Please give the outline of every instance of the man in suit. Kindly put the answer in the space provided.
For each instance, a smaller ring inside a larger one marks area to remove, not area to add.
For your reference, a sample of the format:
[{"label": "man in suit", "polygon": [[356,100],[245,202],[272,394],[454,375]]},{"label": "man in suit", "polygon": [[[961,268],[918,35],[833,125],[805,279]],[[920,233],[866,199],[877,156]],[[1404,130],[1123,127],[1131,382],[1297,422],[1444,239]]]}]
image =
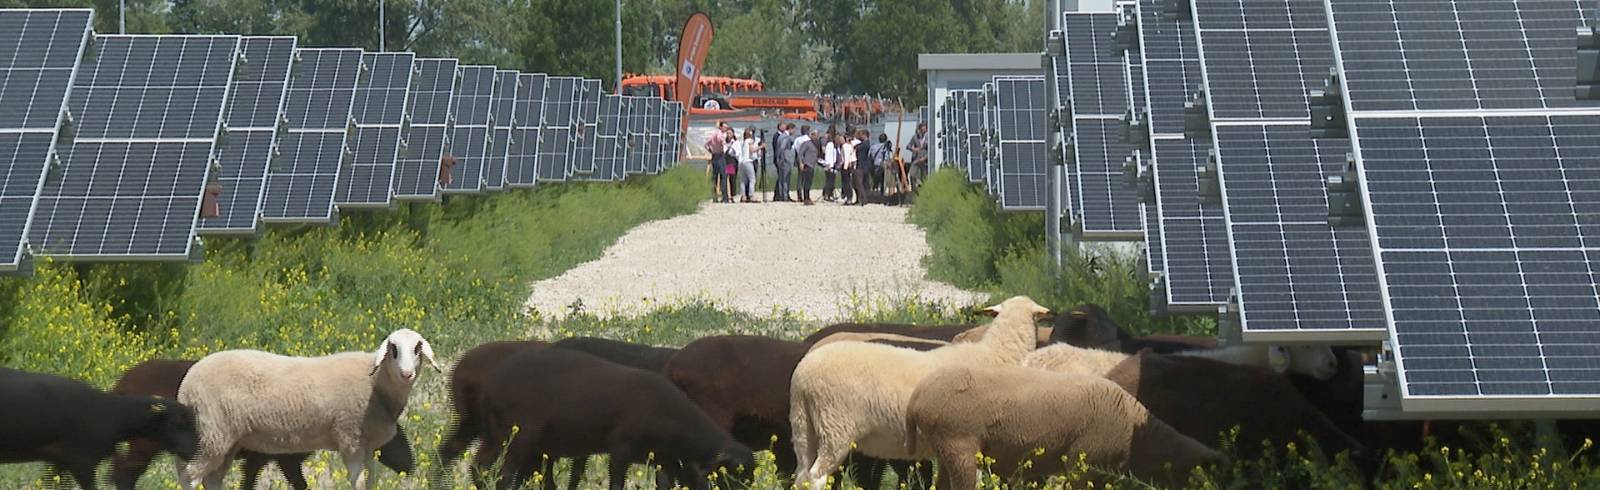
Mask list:
[{"label": "man in suit", "polygon": [[794,140],[790,133],[793,124],[786,122],[780,122],[776,134],[773,148],[775,148],[774,161],[775,172],[777,180],[774,186],[773,201],[790,201],[789,193],[790,172],[795,163],[795,157]]},{"label": "man in suit", "polygon": [[810,194],[815,169],[819,164],[821,157],[817,143],[813,140],[819,135],[808,126],[802,126],[800,130],[801,135],[795,140],[794,145],[796,153],[796,163],[798,167],[799,187],[799,200],[805,205],[814,205]]},{"label": "man in suit", "polygon": [[869,132],[865,129],[857,129],[853,136],[854,140],[851,148],[856,154],[855,163],[850,176],[850,185],[853,189],[855,199],[853,205],[866,205],[868,195],[867,190],[873,168],[873,163],[870,148]]}]

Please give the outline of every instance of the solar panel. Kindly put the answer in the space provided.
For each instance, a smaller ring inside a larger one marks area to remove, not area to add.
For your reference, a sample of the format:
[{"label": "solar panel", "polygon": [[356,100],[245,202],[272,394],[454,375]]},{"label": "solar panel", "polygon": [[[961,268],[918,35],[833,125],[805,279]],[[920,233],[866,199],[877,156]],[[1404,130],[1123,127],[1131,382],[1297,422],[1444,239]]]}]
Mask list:
[{"label": "solar panel", "polygon": [[626,173],[621,156],[619,136],[622,123],[619,112],[622,106],[622,96],[613,94],[602,94],[601,101],[597,115],[595,154],[597,172],[603,175],[603,180],[622,180]]},{"label": "solar panel", "polygon": [[[1340,72],[1353,111],[1489,110],[1544,109],[1596,107],[1600,101],[1574,99],[1573,90],[1575,68],[1574,31],[1586,23],[1580,0],[1475,0],[1471,1],[1421,0],[1402,2],[1369,0],[1328,2],[1327,11],[1337,28],[1339,51],[1345,64]],[[1321,11],[1319,23],[1328,22]]]},{"label": "solar panel", "polygon": [[255,233],[260,218],[267,170],[277,153],[276,146],[279,118],[284,106],[296,42],[294,37],[244,37],[241,41],[242,60],[231,87],[225,117],[227,135],[218,156],[216,179],[223,189],[217,200],[219,216],[211,218],[202,216],[197,226],[198,233],[210,235]]},{"label": "solar panel", "polygon": [[[1594,327],[1600,319],[1600,221],[1600,172],[1593,163],[1600,154],[1600,111],[1572,98],[1572,35],[1585,21],[1578,2],[1487,0],[1470,2],[1329,0],[1328,4],[1338,56],[1338,78],[1345,100],[1366,231],[1373,246],[1404,411],[1516,414],[1591,412],[1600,387],[1600,334]],[[1420,43],[1411,32],[1455,38],[1455,43]],[[1384,63],[1434,68],[1408,71],[1384,67]],[[1376,53],[1387,41],[1398,53]]]},{"label": "solar panel", "polygon": [[666,154],[668,166],[676,166],[682,157],[683,131],[685,113],[683,103],[676,101],[667,101],[668,119],[667,133],[670,143]]},{"label": "solar panel", "polygon": [[546,86],[547,76],[543,74],[530,74],[524,73],[519,76],[518,90],[513,105],[513,128],[508,151],[506,173],[507,185],[511,187],[528,188],[534,187],[538,178],[537,170],[539,161],[540,135],[543,119],[543,99]]},{"label": "solar panel", "polygon": [[[395,199],[403,201],[434,200],[439,197],[441,188],[440,172],[442,159],[450,145],[450,128],[453,118],[452,109],[456,91],[462,82],[456,59],[418,58],[414,64],[408,104],[409,125],[403,132],[403,144],[400,158],[396,161]],[[457,158],[457,167],[462,164]]]},{"label": "solar panel", "polygon": [[56,156],[56,140],[66,112],[74,75],[89,39],[92,12],[86,9],[40,10],[0,10],[0,52],[11,56],[0,56],[0,101],[0,154],[6,155],[0,161],[0,274],[27,269],[29,229],[45,176]]},{"label": "solar panel", "polygon": [[1138,6],[1140,47],[1146,91],[1145,112],[1151,139],[1151,150],[1141,156],[1142,185],[1150,187],[1144,194],[1144,231],[1149,272],[1160,272],[1152,300],[1159,308],[1174,312],[1214,312],[1217,306],[1225,303],[1233,284],[1222,212],[1219,205],[1200,202],[1197,168],[1203,164],[1212,144],[1207,140],[1186,140],[1183,133],[1183,108],[1190,95],[1201,89],[1200,61],[1191,21],[1164,14],[1161,0],[1141,0]]},{"label": "solar panel", "polygon": [[997,158],[998,148],[997,129],[999,117],[996,88],[993,82],[988,82],[983,85],[983,128],[981,134],[986,187],[992,197],[999,198],[1003,189],[1004,182],[1001,178],[1000,166]]},{"label": "solar panel", "polygon": [[335,220],[334,197],[340,172],[347,155],[346,142],[363,53],[358,49],[297,48],[284,110],[286,131],[279,136],[277,144],[279,154],[268,167],[262,214],[262,222],[331,224]]},{"label": "solar panel", "polygon": [[[116,36],[96,36],[96,54],[83,61],[72,81],[68,110],[75,116],[75,138],[65,150],[58,169],[45,179],[29,234],[29,243],[40,247],[39,255],[82,260],[187,260],[193,251],[202,194],[209,180],[211,166],[239,50],[239,36]],[[79,26],[76,13],[61,23],[62,43],[77,44]],[[68,66],[74,54],[39,50],[50,58],[45,66]],[[45,124],[48,109],[40,108],[37,117],[19,118],[26,124]]]},{"label": "solar panel", "polygon": [[496,70],[494,66],[458,66],[460,82],[452,100],[453,127],[447,154],[455,156],[456,164],[451,170],[448,184],[440,185],[443,193],[479,193],[484,191],[483,175],[490,144],[491,126],[491,114],[494,94]]},{"label": "solar panel", "polygon": [[572,77],[552,77],[547,78],[547,85],[544,92],[543,123],[540,134],[538,177],[541,181],[565,181],[572,173],[572,154],[575,144],[574,123],[575,119],[574,103],[580,88],[580,79]]},{"label": "solar panel", "polygon": [[993,81],[996,85],[999,120],[997,126],[997,134],[999,141],[999,162],[1003,183],[1001,187],[1001,209],[1016,210],[1043,210],[1048,190],[1048,167],[1046,96],[1044,79],[1039,77],[1014,78],[998,77]]},{"label": "solar panel", "polygon": [[600,80],[594,79],[583,79],[578,87],[577,100],[574,107],[575,112],[574,116],[576,133],[573,157],[573,172],[577,174],[589,175],[589,180],[604,180],[605,174],[598,176],[590,175],[598,172],[598,163],[595,159],[595,150],[600,98],[603,92]]},{"label": "solar panel", "polygon": [[982,91],[978,90],[964,91],[964,100],[962,104],[965,114],[965,118],[963,135],[964,141],[962,145],[970,182],[981,183],[989,176],[984,151],[984,136],[985,100]]},{"label": "solar panel", "polygon": [[498,70],[496,74],[496,83],[492,100],[491,113],[493,128],[490,147],[485,161],[483,176],[485,188],[489,190],[500,190],[505,188],[508,169],[507,164],[514,123],[513,119],[514,105],[519,86],[519,75],[517,71]]},{"label": "solar panel", "polygon": [[1383,316],[1366,236],[1356,230],[1337,231],[1329,226],[1325,178],[1342,173],[1348,140],[1310,138],[1308,92],[1321,86],[1334,61],[1321,0],[1281,0],[1252,4],[1244,10],[1235,0],[1200,0],[1195,3],[1194,19],[1198,33],[1219,185],[1228,232],[1241,327],[1245,341],[1369,341],[1383,338]]},{"label": "solar panel", "polygon": [[647,99],[644,122],[646,135],[645,139],[646,143],[644,152],[646,172],[650,174],[658,174],[662,167],[662,157],[661,153],[662,141],[662,124],[661,120],[664,103],[662,99],[656,98]]},{"label": "solar panel", "polygon": [[1118,139],[1118,118],[1131,110],[1127,65],[1123,51],[1112,46],[1112,35],[1118,27],[1118,13],[1066,12],[1063,18],[1067,75],[1067,84],[1072,95],[1071,116],[1073,158],[1067,160],[1069,209],[1078,217],[1076,231],[1084,240],[1129,240],[1142,238],[1141,218],[1135,189],[1123,178],[1122,169],[1125,159],[1134,149]]},{"label": "solar panel", "polygon": [[625,103],[625,118],[627,123],[625,165],[628,174],[642,174],[646,172],[645,157],[646,138],[645,133],[645,112],[648,101],[646,97],[628,97]]},{"label": "solar panel", "polygon": [[[1137,182],[1135,198],[1139,211],[1140,231],[1145,243],[1142,257],[1146,274],[1150,279],[1159,279],[1163,264],[1160,230],[1160,219],[1153,199],[1149,199],[1153,185],[1145,184],[1150,172],[1146,167],[1150,161],[1149,148],[1132,143],[1131,155],[1126,157],[1122,177],[1127,182]],[[1130,111],[1119,124],[1119,130],[1130,132],[1121,136],[1126,144],[1128,138],[1138,138],[1131,131],[1146,131],[1142,136],[1148,139],[1148,128],[1130,124],[1134,119],[1148,126],[1149,100],[1144,71],[1144,55],[1141,41],[1133,38],[1124,52],[1125,75],[1130,94]],[[1136,31],[1140,17],[1137,3],[1120,5],[1119,15],[1124,15],[1124,21],[1131,19]]]},{"label": "solar panel", "polygon": [[341,168],[333,203],[341,209],[354,208],[381,208],[391,205],[397,160],[400,150],[402,127],[406,119],[409,89],[413,72],[414,58],[413,53],[364,53],[361,58],[365,69],[356,89],[351,118],[357,127],[350,137],[351,164]]}]

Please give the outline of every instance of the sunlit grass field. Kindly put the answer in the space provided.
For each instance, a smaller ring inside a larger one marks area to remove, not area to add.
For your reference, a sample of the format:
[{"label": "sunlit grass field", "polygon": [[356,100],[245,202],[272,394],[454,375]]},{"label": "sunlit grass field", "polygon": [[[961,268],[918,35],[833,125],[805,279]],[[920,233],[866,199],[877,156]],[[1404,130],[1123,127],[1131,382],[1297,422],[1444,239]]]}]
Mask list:
[{"label": "sunlit grass field", "polygon": [[[348,216],[338,228],[274,229],[253,240],[208,240],[207,261],[197,265],[40,265],[32,278],[0,278],[0,366],[68,375],[105,388],[129,365],[154,357],[196,358],[223,348],[255,348],[299,356],[372,349],[389,330],[410,327],[426,335],[447,365],[472,346],[491,340],[595,336],[655,345],[680,346],[700,337],[737,332],[799,340],[822,324],[790,310],[751,316],[708,300],[643,305],[635,315],[616,316],[576,303],[561,320],[547,320],[521,311],[530,284],[595,258],[627,230],[643,222],[691,212],[710,194],[702,172],[683,167],[660,176],[613,184],[569,184],[405,208],[389,214]],[[1104,305],[1134,333],[1208,334],[1215,330],[1208,318],[1152,318],[1147,312],[1145,283],[1133,257],[1113,255],[1077,259],[1058,269],[1043,252],[1042,219],[1038,214],[999,214],[990,198],[947,170],[932,177],[909,214],[911,221],[926,230],[933,254],[925,260],[932,278],[1001,297],[1023,293],[1057,309],[1088,302]],[[1587,446],[1572,452],[1540,449],[1523,424],[1475,425],[1467,447],[1431,446],[1422,452],[1386,455],[1374,479],[1366,479],[1350,463],[1294,441],[1274,441],[1269,456],[1195,475],[1191,487],[1210,489],[1283,488],[1600,488],[1600,473]],[[374,489],[428,488],[428,475],[442,471],[445,488],[468,488],[473,480],[464,461],[439,469],[434,453],[449,420],[445,376],[428,370],[413,392],[403,421],[419,465],[414,476],[377,469]],[[838,298],[851,320],[932,323],[975,321],[968,305],[937,304],[910,297],[869,302],[843,290]],[[1037,461],[1062,468],[1047,488],[1077,488],[1087,476],[1121,489],[1149,486],[1072,461]],[[344,466],[327,452],[309,459],[306,472],[315,488],[345,488]],[[42,465],[0,465],[0,488],[44,488]],[[763,452],[751,490],[789,489],[789,477],[778,473]],[[177,488],[170,457],[154,463],[140,488]],[[584,489],[605,488],[604,465],[598,457],[584,482]],[[628,488],[653,487],[648,467],[632,469]],[[987,490],[1017,487],[1007,475],[988,475],[980,481]],[[275,470],[267,470],[270,488],[286,488]],[[568,479],[564,462],[553,475],[559,483]]]}]

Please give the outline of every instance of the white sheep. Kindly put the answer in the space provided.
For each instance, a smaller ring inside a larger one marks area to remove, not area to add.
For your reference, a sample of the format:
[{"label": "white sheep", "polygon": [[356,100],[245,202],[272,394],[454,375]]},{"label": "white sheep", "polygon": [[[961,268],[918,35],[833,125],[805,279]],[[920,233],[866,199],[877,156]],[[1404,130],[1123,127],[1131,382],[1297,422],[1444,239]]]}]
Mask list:
[{"label": "white sheep", "polygon": [[809,348],[808,352],[814,351],[824,346],[839,342],[873,342],[888,345],[915,348],[910,346],[924,347],[924,350],[949,345],[951,342],[922,338],[912,337],[898,334],[874,332],[839,332],[827,336],[818,341]]},{"label": "white sheep", "polygon": [[[1256,344],[1183,351],[1172,355],[1201,357],[1237,365],[1268,368],[1277,373],[1295,372],[1321,380],[1331,379],[1338,372],[1338,358],[1328,346],[1289,346]],[[1054,344],[1037,350],[1028,355],[1023,362],[1024,366],[1060,372],[1074,372],[1102,376],[1130,355],[1124,353],[1076,347],[1069,344]]]},{"label": "white sheep", "polygon": [[814,490],[825,489],[828,475],[836,469],[855,444],[860,452],[879,458],[901,460],[928,459],[928,455],[907,452],[904,411],[913,391],[924,377],[945,365],[1018,365],[1035,346],[1035,322],[1050,312],[1026,297],[1017,296],[986,310],[998,316],[978,343],[952,344],[925,352],[865,342],[837,342],[809,352],[798,364],[791,378],[790,418],[798,470],[795,481]]},{"label": "white sheep", "polygon": [[207,355],[192,367],[179,387],[178,400],[196,410],[201,449],[179,480],[187,489],[201,479],[208,490],[221,490],[229,462],[240,449],[270,454],[301,453],[327,449],[339,451],[354,489],[366,489],[374,451],[393,437],[423,359],[442,372],[430,345],[421,335],[407,328],[391,333],[375,353],[351,352],[311,358],[285,356],[254,350],[230,350]]}]

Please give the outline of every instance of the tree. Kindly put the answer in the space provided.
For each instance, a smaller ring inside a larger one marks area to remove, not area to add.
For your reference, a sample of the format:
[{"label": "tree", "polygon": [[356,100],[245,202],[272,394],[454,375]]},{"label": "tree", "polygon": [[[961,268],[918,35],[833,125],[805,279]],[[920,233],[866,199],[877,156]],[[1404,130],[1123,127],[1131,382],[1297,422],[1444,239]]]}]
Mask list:
[{"label": "tree", "polygon": [[965,51],[965,37],[950,2],[934,0],[877,0],[874,6],[856,25],[849,38],[851,71],[862,91],[887,97],[918,100],[925,95],[924,78],[917,66],[917,56],[922,53]]}]

